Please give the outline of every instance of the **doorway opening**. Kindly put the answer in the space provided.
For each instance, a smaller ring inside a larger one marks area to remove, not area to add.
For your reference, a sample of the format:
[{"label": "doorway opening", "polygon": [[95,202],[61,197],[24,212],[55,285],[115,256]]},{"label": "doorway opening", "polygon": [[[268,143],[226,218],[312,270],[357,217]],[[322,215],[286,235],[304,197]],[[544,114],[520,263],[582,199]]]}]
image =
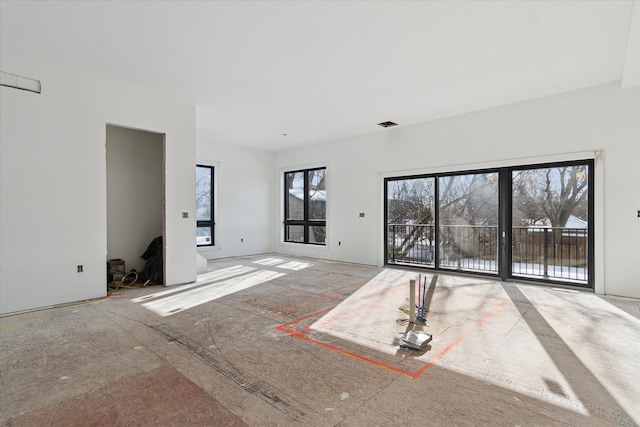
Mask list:
[{"label": "doorway opening", "polygon": [[106,129],[107,226],[107,260],[120,259],[124,261],[124,269],[128,272],[134,270],[139,274],[143,272],[150,260],[141,258],[150,249],[155,248],[155,261],[157,271],[150,283],[164,285],[165,245],[164,206],[165,194],[164,173],[165,135],[158,133],[107,124]]}]

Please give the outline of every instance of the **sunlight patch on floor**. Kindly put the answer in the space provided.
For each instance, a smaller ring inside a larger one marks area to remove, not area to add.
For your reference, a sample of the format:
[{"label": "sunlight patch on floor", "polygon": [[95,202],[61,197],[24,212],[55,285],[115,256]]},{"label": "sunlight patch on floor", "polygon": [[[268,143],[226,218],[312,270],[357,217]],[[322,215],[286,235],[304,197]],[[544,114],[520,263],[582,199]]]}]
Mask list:
[{"label": "sunlight patch on floor", "polygon": [[257,260],[252,263],[267,266],[275,266],[275,267],[294,271],[298,271],[312,266],[313,264],[307,262],[295,261],[284,262],[284,259],[274,258],[265,258],[266,259]]},{"label": "sunlight patch on floor", "polygon": [[310,263],[296,261],[292,261],[279,265],[276,266],[276,267],[289,270],[298,271],[309,267],[313,265]]},{"label": "sunlight patch on floor", "polygon": [[161,316],[165,317],[220,298],[274,279],[285,275],[285,273],[280,273],[267,270],[261,270],[238,277],[231,278],[217,283],[200,287],[172,296],[144,303],[143,306]]},{"label": "sunlight patch on floor", "polygon": [[195,283],[186,285],[172,287],[169,289],[147,295],[131,300],[135,303],[142,302],[180,292],[199,286],[228,278],[255,270],[256,269],[239,265],[236,266],[210,272],[201,274],[197,276],[197,280]]},{"label": "sunlight patch on floor", "polygon": [[398,318],[409,317],[399,310],[400,306],[408,307],[409,289],[409,281],[413,279],[418,280],[418,273],[386,269],[368,282],[348,298],[320,318],[310,326],[310,330],[324,333],[362,345],[387,354],[393,354],[397,352],[399,339],[407,327],[397,323]]},{"label": "sunlight patch on floor", "polygon": [[282,259],[276,258],[264,258],[266,259],[256,260],[258,261],[253,261],[254,264],[258,264],[266,266],[274,266],[282,263],[283,261]]}]

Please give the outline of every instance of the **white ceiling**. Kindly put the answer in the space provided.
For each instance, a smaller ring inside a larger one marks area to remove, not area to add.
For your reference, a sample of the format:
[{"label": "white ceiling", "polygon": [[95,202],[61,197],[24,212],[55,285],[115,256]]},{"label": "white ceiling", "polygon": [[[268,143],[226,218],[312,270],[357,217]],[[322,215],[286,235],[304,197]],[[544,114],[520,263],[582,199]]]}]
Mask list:
[{"label": "white ceiling", "polygon": [[558,93],[621,79],[630,59],[636,64],[639,53],[627,51],[633,1],[358,1],[348,2],[238,1],[222,2],[192,1],[33,2],[1,0],[0,45],[2,52],[57,67],[75,69],[159,92],[196,106],[198,138],[275,150],[373,132],[386,132],[375,124],[389,120],[406,125]]}]

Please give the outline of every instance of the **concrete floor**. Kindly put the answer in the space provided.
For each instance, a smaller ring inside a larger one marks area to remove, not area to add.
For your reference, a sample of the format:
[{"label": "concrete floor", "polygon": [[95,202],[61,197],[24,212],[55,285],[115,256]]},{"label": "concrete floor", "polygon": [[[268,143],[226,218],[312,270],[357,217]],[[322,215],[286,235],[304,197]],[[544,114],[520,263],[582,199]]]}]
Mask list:
[{"label": "concrete floor", "polygon": [[414,326],[434,337],[423,350],[399,349],[399,338],[411,327],[400,307],[408,308],[408,280],[417,278],[419,272],[363,266],[270,254],[214,261],[195,285],[130,289],[98,301],[8,316],[0,319],[1,424],[15,426],[63,425],[244,426],[385,426],[407,424],[442,426],[636,426],[640,420],[640,301],[469,277],[427,274],[426,326]]}]

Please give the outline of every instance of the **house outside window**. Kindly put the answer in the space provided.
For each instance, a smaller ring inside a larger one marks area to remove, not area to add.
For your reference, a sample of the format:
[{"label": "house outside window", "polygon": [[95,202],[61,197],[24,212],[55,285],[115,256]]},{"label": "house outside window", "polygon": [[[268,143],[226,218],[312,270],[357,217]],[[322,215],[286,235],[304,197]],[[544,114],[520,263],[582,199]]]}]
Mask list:
[{"label": "house outside window", "polygon": [[284,176],[284,242],[319,245],[326,245],[326,167],[285,172]]}]

